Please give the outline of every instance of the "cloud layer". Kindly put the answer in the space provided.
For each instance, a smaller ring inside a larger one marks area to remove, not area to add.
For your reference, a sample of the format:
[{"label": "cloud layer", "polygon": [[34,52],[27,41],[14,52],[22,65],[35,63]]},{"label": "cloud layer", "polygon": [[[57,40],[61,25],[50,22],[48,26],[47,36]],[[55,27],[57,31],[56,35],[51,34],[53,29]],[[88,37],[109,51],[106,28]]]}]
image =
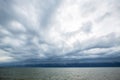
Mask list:
[{"label": "cloud layer", "polygon": [[119,6],[120,0],[66,0],[30,0],[32,1],[26,0],[22,0],[18,1],[14,0],[8,1],[10,0],[0,0],[0,63],[12,62],[17,61],[22,61],[30,59],[50,59],[59,58],[63,60],[68,60],[68,59],[72,60],[79,59],[79,60],[84,59],[104,58],[108,58],[110,62],[116,61],[120,61],[120,59],[115,59],[116,57],[120,57],[120,9],[120,4]]}]

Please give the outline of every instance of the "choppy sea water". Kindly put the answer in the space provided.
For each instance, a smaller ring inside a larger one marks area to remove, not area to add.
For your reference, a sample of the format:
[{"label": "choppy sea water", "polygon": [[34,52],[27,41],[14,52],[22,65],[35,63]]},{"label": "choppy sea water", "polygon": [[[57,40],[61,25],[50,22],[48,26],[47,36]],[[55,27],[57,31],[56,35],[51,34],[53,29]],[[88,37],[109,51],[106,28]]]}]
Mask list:
[{"label": "choppy sea water", "polygon": [[120,68],[0,68],[0,80],[120,80]]}]

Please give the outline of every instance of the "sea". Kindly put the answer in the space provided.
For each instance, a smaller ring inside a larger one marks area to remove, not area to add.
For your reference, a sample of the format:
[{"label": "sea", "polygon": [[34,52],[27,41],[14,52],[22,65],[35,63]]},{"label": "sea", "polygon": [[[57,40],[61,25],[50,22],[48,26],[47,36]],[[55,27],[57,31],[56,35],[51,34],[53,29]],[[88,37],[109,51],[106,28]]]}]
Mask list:
[{"label": "sea", "polygon": [[38,68],[40,67],[34,68],[35,67],[31,68],[28,67],[26,68],[21,67],[23,68],[0,68],[0,80],[120,80],[120,67],[96,67],[96,68],[94,67],[90,67],[76,68],[77,67],[73,68],[75,67],[69,68],[70,67],[64,68],[52,68],[54,67],[50,68]]}]

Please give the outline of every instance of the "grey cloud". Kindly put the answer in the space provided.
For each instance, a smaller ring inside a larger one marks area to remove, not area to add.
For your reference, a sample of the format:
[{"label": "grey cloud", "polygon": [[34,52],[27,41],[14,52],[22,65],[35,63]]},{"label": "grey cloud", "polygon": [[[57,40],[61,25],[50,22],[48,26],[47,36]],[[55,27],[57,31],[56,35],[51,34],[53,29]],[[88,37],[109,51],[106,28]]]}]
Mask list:
[{"label": "grey cloud", "polygon": [[88,34],[92,32],[93,23],[91,21],[87,21],[81,24],[83,25],[81,26],[80,27],[78,30],[72,32],[68,32],[61,35],[64,35],[68,37],[70,37],[79,33],[84,32],[86,34]]},{"label": "grey cloud", "polygon": [[84,23],[81,29],[82,31],[86,33],[90,33],[92,30],[92,22],[89,21],[89,22]]},{"label": "grey cloud", "polygon": [[73,60],[74,59],[75,60],[79,60],[79,62],[82,62],[82,60],[87,60],[85,62],[89,61],[96,62],[100,62],[98,61],[103,62],[112,62],[116,61],[119,62],[119,58],[120,56],[119,51],[120,53],[120,46],[118,50],[114,47],[115,48],[99,48],[99,50],[96,50],[96,48],[94,48],[86,50],[80,51],[76,51],[76,55],[74,52],[69,55],[65,55],[64,54],[63,59],[67,60],[66,59],[70,60],[68,59]]},{"label": "grey cloud", "polygon": [[1,4],[0,7],[0,24],[4,24],[10,20],[14,18],[11,16],[15,16],[11,14],[12,12],[11,7],[10,3],[11,5],[11,1],[5,0],[1,0],[0,3]]},{"label": "grey cloud", "polygon": [[91,58],[95,56],[100,57],[112,57],[112,55],[117,56],[119,56],[120,46],[119,48],[120,44],[120,39],[119,41],[120,37],[120,36],[115,35],[117,34],[111,33],[105,36],[99,37],[95,39],[91,38],[91,39],[83,43],[77,44],[77,46],[75,46],[73,50],[69,52],[66,53],[65,56],[70,57],[70,56],[74,56],[76,58],[80,58],[78,57],[82,58],[83,55],[85,58],[85,56],[90,58],[91,55]]},{"label": "grey cloud", "polygon": [[[94,47],[101,48],[107,48],[120,45],[120,39],[119,41],[120,37],[119,35],[118,37],[115,33],[111,33],[105,36],[102,36],[95,39],[91,38],[90,41],[89,39],[87,43],[86,41],[84,45],[84,42],[83,44],[87,49],[87,47],[90,48],[96,48]],[[90,44],[85,44],[88,43]]]},{"label": "grey cloud", "polygon": [[[93,21],[89,20],[87,20],[82,24],[81,28],[75,31],[68,33],[65,34],[61,32],[61,36],[63,40],[57,41],[60,43],[55,42],[51,43],[53,39],[46,38],[49,37],[50,33],[48,35],[49,29],[53,28],[52,27],[51,22],[52,19],[54,22],[54,14],[57,9],[63,3],[59,0],[55,1],[56,0],[50,0],[52,1],[46,0],[42,1],[42,0],[39,1],[31,0],[33,2],[27,1],[29,0],[24,1],[24,0],[19,1],[11,0],[12,1],[6,0],[0,0],[0,50],[5,50],[3,51],[7,52],[6,56],[10,56],[16,60],[17,61],[22,61],[32,59],[50,59],[57,58],[64,59],[64,58],[68,59],[68,58],[72,59],[91,58],[95,57],[102,58],[100,57],[110,58],[113,56],[115,57],[120,56],[119,54],[120,50],[119,51],[120,41],[120,35],[116,33],[113,33],[99,37],[94,37],[94,36],[85,41],[81,42],[78,40],[72,45],[74,46],[66,50],[66,46],[68,47],[67,42],[69,45],[69,37],[75,37],[73,36],[81,32],[82,32],[86,34],[93,34],[90,32],[92,32],[94,25],[94,18]],[[91,15],[97,10],[95,2],[91,2],[87,1],[89,2],[85,4],[83,2],[81,13],[85,15]],[[110,14],[107,13],[100,16],[96,18],[100,20],[100,22],[111,15],[111,12]],[[61,46],[63,47],[59,47],[59,44],[63,45]],[[117,4],[117,3],[118,2],[114,3]]]},{"label": "grey cloud", "polygon": [[[83,17],[84,15],[86,18],[86,16],[91,14],[95,12],[97,8],[96,7],[97,2],[96,4],[97,0],[96,2],[94,0],[90,1],[82,1],[84,2],[80,4],[80,10],[83,12],[81,12]],[[83,8],[84,8],[84,9],[83,10]]]},{"label": "grey cloud", "polygon": [[112,15],[112,13],[108,12],[105,13],[96,19],[96,22],[100,22],[104,21],[104,20]]},{"label": "grey cloud", "polygon": [[[59,0],[54,0],[48,1],[50,0],[44,0],[44,2],[42,4],[43,9],[42,18],[40,18],[40,22],[42,27],[47,27],[48,23],[49,24],[51,23],[49,22],[52,17],[54,14],[54,12],[58,6],[59,6],[61,1]],[[47,5],[47,6],[46,7],[46,5]]]}]

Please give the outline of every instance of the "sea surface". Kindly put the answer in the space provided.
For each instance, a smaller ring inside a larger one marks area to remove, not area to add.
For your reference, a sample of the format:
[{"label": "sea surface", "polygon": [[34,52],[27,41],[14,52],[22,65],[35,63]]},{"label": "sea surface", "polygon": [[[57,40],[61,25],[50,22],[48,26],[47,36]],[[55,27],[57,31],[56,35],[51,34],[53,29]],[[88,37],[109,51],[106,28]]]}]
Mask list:
[{"label": "sea surface", "polygon": [[120,69],[119,67],[107,68],[109,67],[104,68],[104,67],[102,68],[0,68],[0,80],[120,80]]}]

